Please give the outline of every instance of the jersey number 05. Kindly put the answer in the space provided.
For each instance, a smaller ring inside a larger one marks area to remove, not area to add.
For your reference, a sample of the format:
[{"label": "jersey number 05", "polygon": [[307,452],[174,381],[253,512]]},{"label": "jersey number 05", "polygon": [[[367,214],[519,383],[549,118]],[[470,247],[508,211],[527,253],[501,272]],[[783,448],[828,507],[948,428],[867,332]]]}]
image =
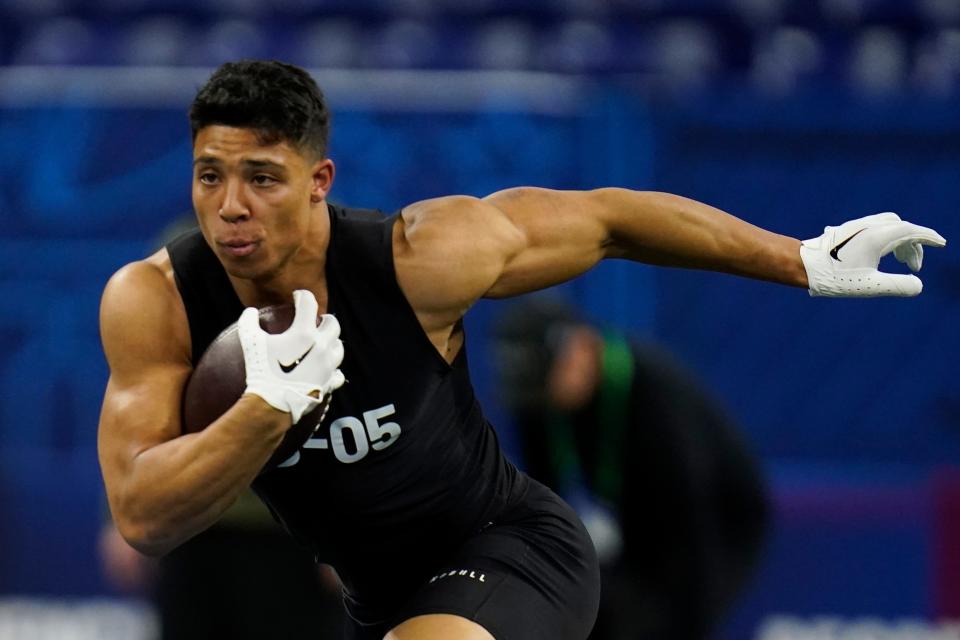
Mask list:
[{"label": "jersey number 05", "polygon": [[[352,416],[345,416],[337,419],[330,426],[329,439],[322,437],[313,437],[305,443],[304,448],[311,449],[332,449],[337,460],[343,463],[354,463],[364,458],[371,449],[378,451],[385,449],[394,443],[401,433],[401,427],[397,422],[380,422],[396,412],[393,403],[382,407],[364,412],[361,420]],[[350,436],[345,438],[345,432],[349,432]],[[347,440],[353,440],[348,445]]]}]

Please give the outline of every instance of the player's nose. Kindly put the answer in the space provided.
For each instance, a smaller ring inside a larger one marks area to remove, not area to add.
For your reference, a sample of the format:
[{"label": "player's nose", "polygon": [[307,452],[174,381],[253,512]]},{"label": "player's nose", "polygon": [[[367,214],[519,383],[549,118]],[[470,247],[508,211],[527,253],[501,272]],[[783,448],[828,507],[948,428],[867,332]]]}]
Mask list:
[{"label": "player's nose", "polygon": [[223,198],[219,211],[219,215],[225,222],[236,222],[250,217],[250,210],[243,197],[243,192],[240,185],[236,181],[228,180],[223,191]]}]

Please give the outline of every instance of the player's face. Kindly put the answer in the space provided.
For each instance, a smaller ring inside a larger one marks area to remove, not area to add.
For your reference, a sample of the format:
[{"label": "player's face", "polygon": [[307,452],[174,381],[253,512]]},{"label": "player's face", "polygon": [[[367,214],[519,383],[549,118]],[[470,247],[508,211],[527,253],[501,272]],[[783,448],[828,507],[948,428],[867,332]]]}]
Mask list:
[{"label": "player's face", "polygon": [[312,160],[286,141],[267,145],[261,144],[254,130],[217,125],[212,125],[199,130],[194,143],[193,203],[203,234],[228,272],[233,276],[256,280],[270,278],[278,273],[309,237],[317,222],[316,210],[325,198],[333,179],[333,163],[329,160]]}]

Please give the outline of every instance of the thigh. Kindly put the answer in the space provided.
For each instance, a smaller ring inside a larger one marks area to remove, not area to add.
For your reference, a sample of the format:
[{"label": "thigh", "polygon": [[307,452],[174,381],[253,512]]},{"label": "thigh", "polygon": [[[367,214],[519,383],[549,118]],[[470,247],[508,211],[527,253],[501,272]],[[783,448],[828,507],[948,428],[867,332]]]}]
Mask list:
[{"label": "thigh", "polygon": [[408,601],[395,621],[402,622],[430,614],[449,614],[474,622],[498,640],[585,640],[596,618],[600,590],[599,569],[592,543],[582,524],[570,508],[545,487],[534,482],[523,503],[465,542]]},{"label": "thigh", "polygon": [[383,640],[493,640],[492,636],[481,626],[462,617],[448,614],[429,614],[412,618],[402,623],[390,631]]}]

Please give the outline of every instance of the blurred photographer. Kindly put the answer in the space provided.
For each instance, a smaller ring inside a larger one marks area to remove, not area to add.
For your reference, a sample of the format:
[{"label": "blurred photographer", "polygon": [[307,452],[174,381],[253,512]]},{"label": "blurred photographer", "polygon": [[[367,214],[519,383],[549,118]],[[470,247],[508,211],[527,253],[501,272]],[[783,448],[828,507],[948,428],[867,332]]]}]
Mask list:
[{"label": "blurred photographer", "polygon": [[495,328],[495,352],[502,399],[514,416],[528,473],[551,487],[572,504],[585,523],[600,556],[603,581],[600,612],[591,640],[686,639],[707,638],[754,573],[766,534],[768,515],[767,498],[758,465],[738,432],[714,399],[678,362],[661,348],[629,340],[617,331],[603,331],[583,319],[574,309],[556,300],[542,298],[510,306]]}]

